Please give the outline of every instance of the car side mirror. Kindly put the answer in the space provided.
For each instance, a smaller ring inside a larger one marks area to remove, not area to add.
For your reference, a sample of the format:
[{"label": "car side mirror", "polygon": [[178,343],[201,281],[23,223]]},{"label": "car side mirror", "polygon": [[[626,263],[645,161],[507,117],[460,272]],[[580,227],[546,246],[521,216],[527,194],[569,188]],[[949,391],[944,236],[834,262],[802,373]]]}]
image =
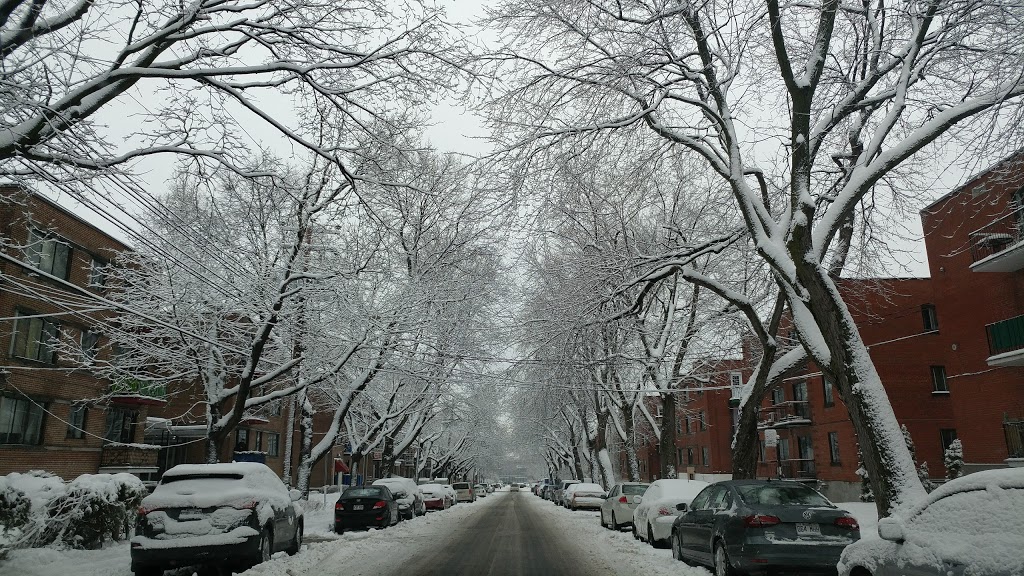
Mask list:
[{"label": "car side mirror", "polygon": [[634,503],[636,504],[640,504],[642,502],[643,498],[642,496],[636,496],[634,499]]},{"label": "car side mirror", "polygon": [[901,522],[894,518],[889,517],[879,520],[878,527],[878,531],[879,537],[885,540],[893,542],[900,543],[905,540],[905,532]]},{"label": "car side mirror", "polygon": [[291,489],[290,491],[289,489],[289,494],[291,501],[297,501],[301,499],[302,495],[301,491],[300,491],[296,489]]},{"label": "car side mirror", "polygon": [[686,503],[678,503],[676,506],[676,510],[681,512],[685,512],[688,508]]}]

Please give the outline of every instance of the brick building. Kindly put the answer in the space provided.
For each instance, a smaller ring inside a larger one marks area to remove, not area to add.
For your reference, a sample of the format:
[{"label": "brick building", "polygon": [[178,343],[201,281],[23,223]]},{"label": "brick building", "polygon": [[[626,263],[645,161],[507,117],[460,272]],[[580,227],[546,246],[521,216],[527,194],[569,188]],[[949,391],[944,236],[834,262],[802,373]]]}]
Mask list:
[{"label": "brick building", "polygon": [[0,186],[0,335],[0,347],[5,359],[0,375],[0,474],[42,468],[68,479],[83,473],[128,471],[143,475],[156,472],[156,450],[114,444],[143,443],[143,425],[151,408],[164,402],[126,382],[112,383],[77,368],[73,354],[102,354],[102,335],[91,328],[99,314],[110,313],[94,297],[104,293],[104,267],[115,252],[125,250],[125,245],[40,195],[18,187]]}]

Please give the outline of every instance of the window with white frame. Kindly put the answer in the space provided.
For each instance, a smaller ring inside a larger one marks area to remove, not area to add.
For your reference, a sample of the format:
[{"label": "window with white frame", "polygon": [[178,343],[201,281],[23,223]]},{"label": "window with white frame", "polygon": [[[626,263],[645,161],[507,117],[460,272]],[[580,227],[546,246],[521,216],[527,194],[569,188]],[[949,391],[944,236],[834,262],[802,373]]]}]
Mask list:
[{"label": "window with white frame", "polygon": [[107,271],[108,263],[93,256],[90,265],[88,280],[88,286],[94,288],[101,288],[105,287],[107,278]]},{"label": "window with white frame", "polygon": [[742,374],[738,372],[731,372],[730,375],[730,380],[731,398],[739,398],[742,385]]}]

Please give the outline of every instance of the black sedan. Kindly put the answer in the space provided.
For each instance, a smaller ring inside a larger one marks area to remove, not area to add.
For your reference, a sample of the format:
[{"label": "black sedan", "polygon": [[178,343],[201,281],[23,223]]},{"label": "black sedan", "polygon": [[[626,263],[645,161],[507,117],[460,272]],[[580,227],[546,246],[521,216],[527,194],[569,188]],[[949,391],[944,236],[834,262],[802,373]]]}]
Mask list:
[{"label": "black sedan", "polygon": [[691,563],[710,566],[717,576],[787,572],[803,574],[837,574],[836,564],[843,549],[860,538],[859,525],[849,513],[838,508],[818,492],[799,482],[774,480],[735,480],[715,483],[703,490],[692,502],[688,510],[674,521],[670,542],[674,558]]},{"label": "black sedan", "polygon": [[383,528],[396,524],[400,521],[398,501],[388,487],[380,485],[361,487],[348,487],[341,495],[335,506],[335,515],[334,526],[335,532],[340,533],[347,529],[367,529],[372,527]]}]

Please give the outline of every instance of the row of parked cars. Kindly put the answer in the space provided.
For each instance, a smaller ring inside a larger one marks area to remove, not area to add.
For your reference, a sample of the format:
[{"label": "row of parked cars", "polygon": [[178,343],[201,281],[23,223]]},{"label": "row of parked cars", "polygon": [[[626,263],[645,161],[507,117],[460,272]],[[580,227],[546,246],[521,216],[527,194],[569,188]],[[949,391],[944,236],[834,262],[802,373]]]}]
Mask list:
[{"label": "row of parked cars", "polygon": [[[917,505],[878,523],[878,538],[861,539],[859,523],[853,516],[804,483],[784,480],[731,480],[712,483],[685,479],[664,479],[649,483],[628,482],[615,485],[599,500],[600,525],[617,531],[629,526],[635,538],[657,547],[669,547],[675,559],[711,568],[717,576],[780,573],[856,576],[938,575],[1021,576],[1024,568],[1024,468],[978,472],[944,484]],[[575,494],[582,492],[590,498],[596,485],[570,480],[556,484],[546,480],[533,486],[534,493],[569,508],[593,507],[591,499],[586,507]]]}]

